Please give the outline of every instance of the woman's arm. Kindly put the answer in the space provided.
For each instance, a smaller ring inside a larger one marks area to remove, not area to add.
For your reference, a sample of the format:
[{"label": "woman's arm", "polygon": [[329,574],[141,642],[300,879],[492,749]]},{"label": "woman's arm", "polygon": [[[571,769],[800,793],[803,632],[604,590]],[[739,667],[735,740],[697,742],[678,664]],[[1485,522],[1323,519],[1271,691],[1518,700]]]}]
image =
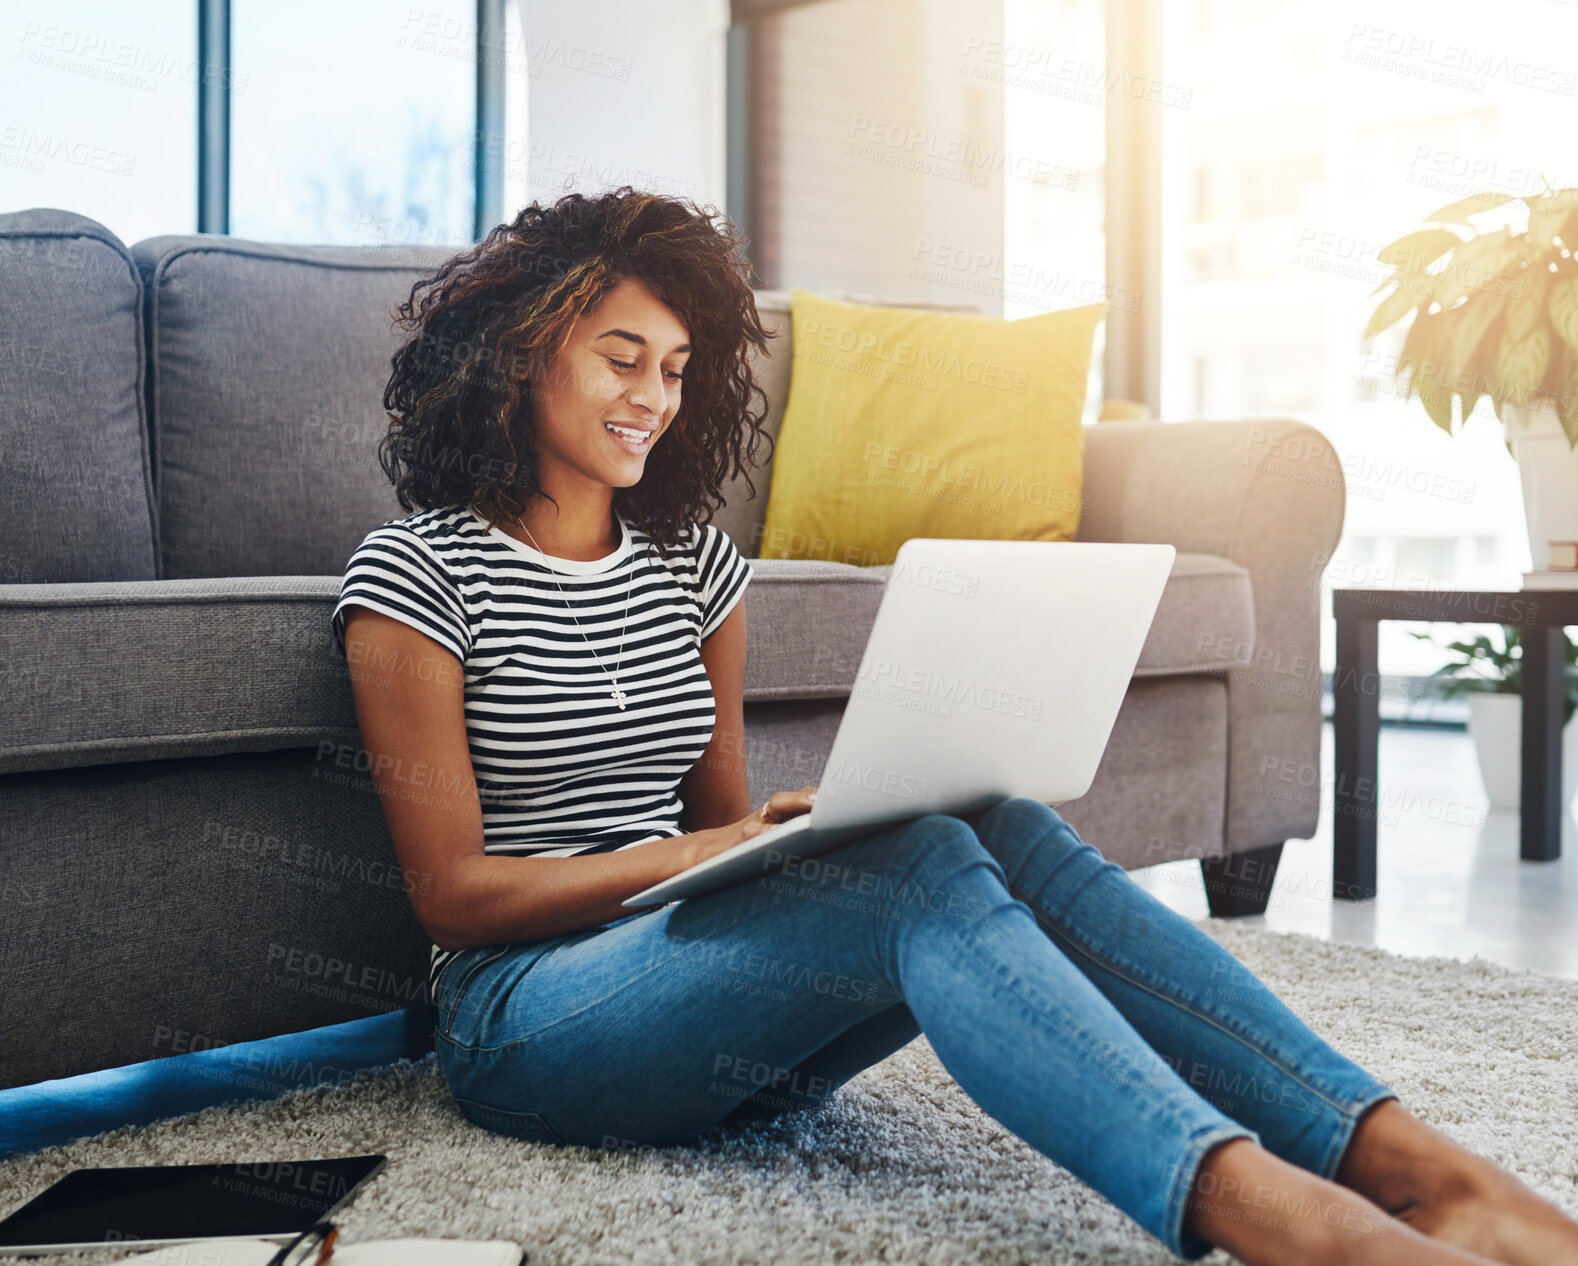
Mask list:
[{"label": "woman's arm", "polygon": [[746,652],[746,603],[741,599],[707,639],[701,642],[699,653],[710,680],[715,702],[715,730],[706,750],[681,781],[679,790],[683,805],[681,825],[688,829],[722,826],[737,821],[752,811],[748,790],[743,709],[743,681]]},{"label": "woman's arm", "polygon": [[[725,822],[689,834],[606,853],[564,859],[487,855],[483,849],[483,819],[465,727],[462,665],[453,655],[415,628],[362,605],[347,607],[345,643],[359,725],[374,781],[418,920],[431,940],[445,950],[516,940],[533,940],[600,925],[636,912],[620,904],[624,899],[745,839],[741,821]],[[707,644],[715,643],[737,614],[732,613]]]}]

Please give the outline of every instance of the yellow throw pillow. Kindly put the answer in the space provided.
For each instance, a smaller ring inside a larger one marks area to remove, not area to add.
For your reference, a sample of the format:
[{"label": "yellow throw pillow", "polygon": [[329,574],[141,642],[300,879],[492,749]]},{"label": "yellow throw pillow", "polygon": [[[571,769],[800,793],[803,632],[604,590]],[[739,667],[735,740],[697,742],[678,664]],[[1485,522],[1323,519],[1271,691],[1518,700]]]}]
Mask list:
[{"label": "yellow throw pillow", "polygon": [[910,537],[1042,540],[1073,540],[1079,523],[1084,435],[1081,420],[1094,332],[1106,308],[1094,304],[1018,319],[855,304],[796,289],[791,292],[792,364],[788,401],[777,440],[759,556],[763,558],[814,558],[863,566],[892,563],[899,546]]}]

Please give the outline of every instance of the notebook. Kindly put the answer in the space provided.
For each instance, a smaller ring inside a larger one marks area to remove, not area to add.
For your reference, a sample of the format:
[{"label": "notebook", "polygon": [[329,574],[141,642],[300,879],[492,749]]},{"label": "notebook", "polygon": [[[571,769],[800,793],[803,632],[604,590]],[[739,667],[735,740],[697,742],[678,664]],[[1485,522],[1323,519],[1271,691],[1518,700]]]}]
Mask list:
[{"label": "notebook", "polygon": [[[448,1239],[403,1238],[375,1240],[334,1247],[328,1266],[518,1266],[525,1258],[522,1248],[513,1242],[502,1240],[472,1241]],[[265,1266],[280,1251],[281,1244],[267,1240],[229,1238],[170,1245],[125,1259],[135,1266]]]}]

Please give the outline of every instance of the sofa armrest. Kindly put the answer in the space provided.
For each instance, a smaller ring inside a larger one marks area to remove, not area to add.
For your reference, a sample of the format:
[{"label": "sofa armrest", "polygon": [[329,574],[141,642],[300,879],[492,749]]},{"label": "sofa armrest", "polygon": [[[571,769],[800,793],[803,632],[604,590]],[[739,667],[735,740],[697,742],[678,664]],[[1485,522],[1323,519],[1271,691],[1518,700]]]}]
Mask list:
[{"label": "sofa armrest", "polygon": [[1202,657],[1221,662],[1228,674],[1230,767],[1223,851],[1234,852],[1315,834],[1323,788],[1320,765],[1322,675],[1319,662],[1321,575],[1342,533],[1346,490],[1341,460],[1325,434],[1306,423],[1282,418],[1239,422],[1109,422],[1087,427],[1080,540],[1170,543],[1180,551],[1219,555],[1249,571],[1255,616],[1254,643],[1201,647]]}]

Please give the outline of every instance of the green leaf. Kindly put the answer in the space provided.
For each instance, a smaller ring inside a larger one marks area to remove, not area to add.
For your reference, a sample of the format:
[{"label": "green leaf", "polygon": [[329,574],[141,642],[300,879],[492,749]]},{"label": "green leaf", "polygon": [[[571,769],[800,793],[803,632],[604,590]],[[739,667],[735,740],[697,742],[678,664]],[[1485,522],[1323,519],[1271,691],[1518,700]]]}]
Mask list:
[{"label": "green leaf", "polygon": [[1417,312],[1408,330],[1394,373],[1398,377],[1407,376],[1408,382],[1405,399],[1419,393],[1428,383],[1433,364],[1433,343],[1440,329],[1441,313],[1432,314],[1421,310]]},{"label": "green leaf", "polygon": [[1544,376],[1550,356],[1550,333],[1544,325],[1538,325],[1521,339],[1513,338],[1509,332],[1504,332],[1497,350],[1494,369],[1496,395],[1513,403],[1528,404]]},{"label": "green leaf", "polygon": [[1528,199],[1530,206],[1528,235],[1537,247],[1548,251],[1553,249],[1555,237],[1563,235],[1563,228],[1578,205],[1578,190],[1564,189],[1549,195],[1537,195]]},{"label": "green leaf", "polygon": [[1434,423],[1450,436],[1452,432],[1452,393],[1427,385],[1420,388],[1418,395],[1428,415]]},{"label": "green leaf", "polygon": [[1548,315],[1558,335],[1567,347],[1578,351],[1578,276],[1569,276],[1556,282],[1551,288],[1547,308]]},{"label": "green leaf", "polygon": [[1472,392],[1476,398],[1485,388],[1485,367],[1476,354],[1488,331],[1505,306],[1505,297],[1479,291],[1450,313],[1444,320],[1440,368],[1443,385],[1461,392]]},{"label": "green leaf", "polygon": [[1468,224],[1472,216],[1505,204],[1517,198],[1516,194],[1494,194],[1480,193],[1452,203],[1439,209],[1425,218],[1425,222],[1434,224],[1451,223]]},{"label": "green leaf", "polygon": [[1379,294],[1388,287],[1397,283],[1400,276],[1402,275],[1400,270],[1394,270],[1391,274],[1378,283],[1369,293],[1366,297],[1371,298]]},{"label": "green leaf", "polygon": [[1446,252],[1461,244],[1466,239],[1446,228],[1427,228],[1408,233],[1383,247],[1376,256],[1379,262],[1396,268],[1401,272],[1417,274],[1425,272],[1430,264]]},{"label": "green leaf", "polygon": [[1451,309],[1465,296],[1475,292],[1489,293],[1503,297],[1512,294],[1516,273],[1510,273],[1526,254],[1526,244],[1507,230],[1481,235],[1465,243],[1453,253],[1445,268],[1436,274],[1431,299],[1445,310]]},{"label": "green leaf", "polygon": [[1562,344],[1561,365],[1559,385],[1556,394],[1556,410],[1564,432],[1569,441],[1570,449],[1578,446],[1578,351]]},{"label": "green leaf", "polygon": [[1551,274],[1543,268],[1531,267],[1520,276],[1524,284],[1522,295],[1508,300],[1506,304],[1507,317],[1506,333],[1516,340],[1521,340],[1534,328],[1542,312]]},{"label": "green leaf", "polygon": [[[1448,656],[1447,662],[1427,676],[1441,697],[1456,698],[1468,693],[1488,691],[1517,694],[1521,689],[1521,631],[1519,626],[1495,626],[1501,637],[1500,646],[1483,632],[1470,639],[1453,641],[1441,648]],[[1570,671],[1565,674],[1568,682],[1566,711],[1570,717],[1578,698],[1578,674]],[[1567,666],[1578,666],[1578,643],[1564,634],[1564,659]],[[1434,640],[1427,634],[1411,633],[1422,640]]]},{"label": "green leaf", "polygon": [[1420,304],[1420,298],[1402,289],[1397,289],[1376,307],[1364,329],[1363,339],[1368,341],[1381,331],[1392,325]]}]

